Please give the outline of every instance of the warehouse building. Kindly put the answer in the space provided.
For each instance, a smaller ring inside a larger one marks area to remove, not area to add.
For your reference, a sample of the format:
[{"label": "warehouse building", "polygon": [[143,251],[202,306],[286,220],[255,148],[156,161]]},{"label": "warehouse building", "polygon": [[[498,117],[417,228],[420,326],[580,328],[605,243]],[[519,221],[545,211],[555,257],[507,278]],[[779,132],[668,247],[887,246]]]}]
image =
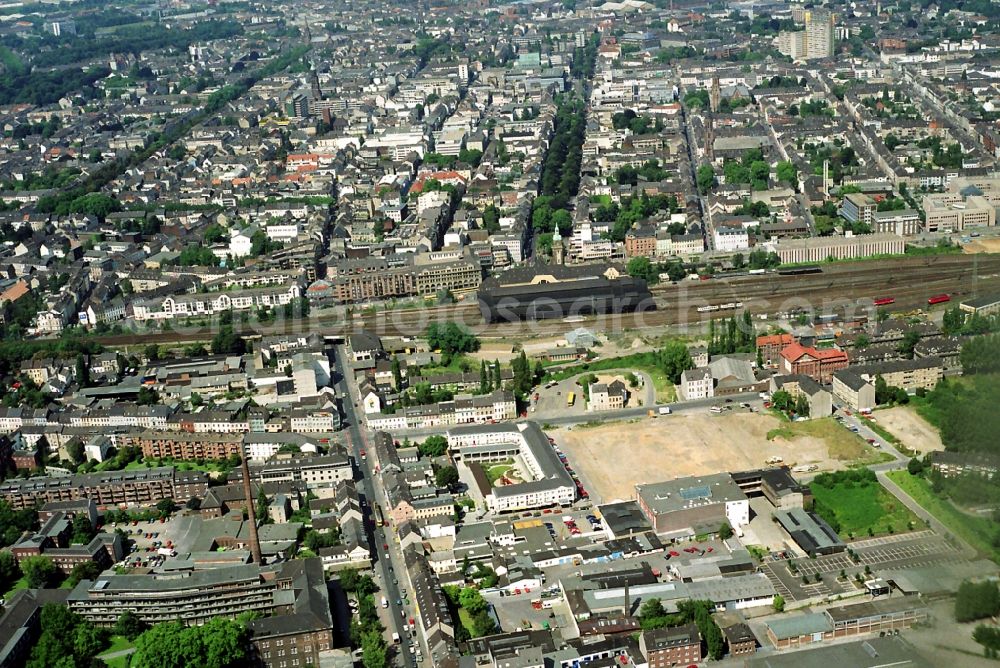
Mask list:
[{"label": "warehouse building", "polygon": [[681,478],[670,481],[636,486],[636,494],[638,505],[656,533],[663,537],[677,539],[703,534],[715,534],[724,523],[728,523],[738,535],[749,522],[749,499],[729,474],[722,473],[707,476]]},{"label": "warehouse building", "polygon": [[544,267],[526,266],[508,270],[500,276],[485,279],[478,293],[481,313],[486,322],[504,322],[596,314],[620,313],[655,308],[652,296],[645,281],[629,277],[620,267],[609,266],[600,271],[590,266],[576,266],[549,265]]},{"label": "warehouse building", "polygon": [[893,234],[870,234],[850,237],[841,237],[837,236],[802,239],[785,239],[764,245],[768,250],[777,253],[782,264],[823,262],[830,258],[839,260],[866,257],[874,255],[897,255],[905,252],[905,242],[903,237]]}]

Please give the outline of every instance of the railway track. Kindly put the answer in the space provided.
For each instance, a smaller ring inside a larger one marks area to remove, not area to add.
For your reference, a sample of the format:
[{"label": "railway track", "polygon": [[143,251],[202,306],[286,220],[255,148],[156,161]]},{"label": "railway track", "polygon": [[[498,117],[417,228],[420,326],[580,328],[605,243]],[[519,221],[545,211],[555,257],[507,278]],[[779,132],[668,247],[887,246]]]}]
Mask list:
[{"label": "railway track", "polygon": [[[532,335],[543,336],[564,333],[568,327],[585,326],[607,331],[634,330],[649,327],[697,324],[712,318],[728,317],[733,311],[697,312],[698,307],[742,301],[742,308],[753,314],[775,314],[797,309],[822,311],[837,308],[872,309],[871,300],[878,297],[894,297],[894,311],[904,311],[926,306],[928,296],[945,292],[959,299],[975,295],[1000,294],[1000,255],[946,255],[926,257],[898,258],[881,261],[823,265],[823,273],[789,276],[774,273],[653,286],[652,292],[657,309],[638,313],[585,316],[571,323],[561,320],[502,323],[483,323],[475,301],[444,306],[366,311],[346,307],[306,319],[266,324],[236,323],[241,334],[249,337],[304,333],[339,335],[364,327],[382,335],[421,336],[431,322],[460,322],[485,339],[499,339]],[[177,327],[167,332],[151,332],[96,337],[102,344],[113,347],[159,343],[182,343],[208,341],[215,332],[211,327]]]}]

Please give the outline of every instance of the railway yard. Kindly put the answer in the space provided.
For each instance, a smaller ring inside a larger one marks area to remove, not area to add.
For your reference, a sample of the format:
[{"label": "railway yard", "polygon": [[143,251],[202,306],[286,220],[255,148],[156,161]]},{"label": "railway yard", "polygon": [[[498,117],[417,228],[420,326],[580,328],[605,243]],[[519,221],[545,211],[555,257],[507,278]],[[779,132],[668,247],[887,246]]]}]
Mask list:
[{"label": "railway yard", "polygon": [[[775,273],[743,275],[652,286],[655,310],[573,318],[574,323],[611,332],[645,328],[688,326],[731,315],[733,309],[721,307],[741,303],[741,308],[757,316],[850,309],[862,312],[873,308],[873,300],[892,296],[892,310],[903,312],[926,307],[929,298],[943,293],[959,298],[1000,291],[1000,256],[958,254],[923,257],[903,257],[863,263],[833,263],[821,266],[822,272],[790,275]],[[362,327],[386,335],[410,336],[424,332],[430,322],[459,321],[483,339],[506,339],[523,335],[542,336],[560,333],[568,326],[561,319],[491,323],[484,323],[471,296],[462,303],[430,307],[375,310],[337,308],[332,312],[318,312],[308,319],[259,325],[243,324],[242,333],[247,336],[322,330],[326,336],[338,336]],[[185,326],[177,323],[169,332],[152,331],[99,337],[100,343],[113,346],[202,341],[211,338],[215,330],[210,326]],[[704,310],[719,305],[719,310]]]}]

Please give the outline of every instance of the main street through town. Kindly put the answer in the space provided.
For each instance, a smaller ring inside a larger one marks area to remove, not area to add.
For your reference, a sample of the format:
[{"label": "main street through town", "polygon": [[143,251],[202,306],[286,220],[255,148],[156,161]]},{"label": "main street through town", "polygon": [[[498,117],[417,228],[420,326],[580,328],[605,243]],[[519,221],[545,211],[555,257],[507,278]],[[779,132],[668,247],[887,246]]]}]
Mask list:
[{"label": "main street through town", "polygon": [[385,502],[381,489],[376,493],[373,468],[361,453],[368,450],[368,436],[362,425],[361,419],[356,413],[349,366],[345,360],[346,352],[343,346],[334,349],[334,363],[336,372],[338,393],[343,397],[343,408],[348,446],[360,471],[364,501],[365,525],[370,545],[374,546],[376,558],[373,568],[381,592],[377,596],[384,596],[388,602],[389,620],[388,633],[397,632],[402,642],[389,648],[396,650],[395,664],[411,668],[417,665],[414,654],[409,650],[412,643],[419,652],[419,634],[412,638],[405,628],[409,618],[416,618],[416,612],[404,608],[399,602],[404,601],[399,583],[399,576],[405,578],[405,565],[394,541],[387,537],[385,527],[375,526],[373,504]]}]

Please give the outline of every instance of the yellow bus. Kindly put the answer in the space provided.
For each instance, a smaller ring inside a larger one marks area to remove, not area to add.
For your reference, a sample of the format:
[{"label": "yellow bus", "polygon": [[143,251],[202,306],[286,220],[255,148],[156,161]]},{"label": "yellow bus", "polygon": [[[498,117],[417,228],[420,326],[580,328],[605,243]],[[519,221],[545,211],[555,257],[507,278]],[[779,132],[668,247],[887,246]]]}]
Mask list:
[{"label": "yellow bus", "polygon": [[575,393],[573,392],[569,392],[567,396],[567,406],[570,407],[574,405],[575,401]]}]

